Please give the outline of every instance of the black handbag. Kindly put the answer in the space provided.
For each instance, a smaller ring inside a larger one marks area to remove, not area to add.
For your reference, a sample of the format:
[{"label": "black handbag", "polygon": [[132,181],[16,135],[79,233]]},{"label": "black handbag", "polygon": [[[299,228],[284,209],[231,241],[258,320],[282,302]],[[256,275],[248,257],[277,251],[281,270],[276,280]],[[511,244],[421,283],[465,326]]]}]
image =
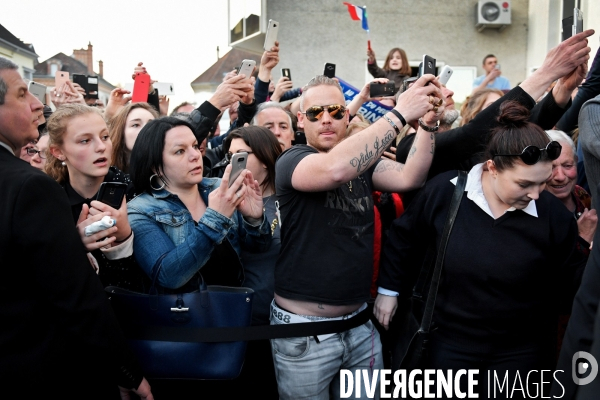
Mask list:
[{"label": "black handbag", "polygon": [[[409,344],[406,352],[400,364],[400,369],[410,370],[417,369],[424,369],[427,355],[433,312],[437,295],[445,253],[450,234],[461,202],[466,184],[467,177],[467,173],[463,171],[459,171],[457,181],[444,227],[435,263],[435,266],[432,277],[420,327],[413,336]],[[421,274],[421,278],[428,275],[430,271],[424,270]]]},{"label": "black handbag", "polygon": [[[227,330],[250,326],[252,309],[253,289],[240,287],[208,286],[200,276],[200,289],[191,293],[159,294],[156,286],[157,270],[149,294],[138,293],[112,286],[105,288],[110,301],[132,350],[139,362],[146,377],[165,379],[232,379],[238,376],[243,364],[247,343],[243,341],[232,341],[227,335]],[[194,335],[188,335],[191,329]]]}]

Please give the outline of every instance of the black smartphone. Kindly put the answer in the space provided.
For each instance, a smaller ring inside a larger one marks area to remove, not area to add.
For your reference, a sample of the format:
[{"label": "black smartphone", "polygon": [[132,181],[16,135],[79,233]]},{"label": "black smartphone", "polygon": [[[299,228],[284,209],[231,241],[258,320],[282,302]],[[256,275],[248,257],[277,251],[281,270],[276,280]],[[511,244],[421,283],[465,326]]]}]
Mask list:
[{"label": "black smartphone", "polygon": [[573,16],[569,16],[571,17],[564,18],[562,21],[562,41],[563,41],[571,37],[572,35],[573,22],[574,20]]},{"label": "black smartphone", "polygon": [[121,207],[123,199],[126,193],[128,185],[124,183],[116,182],[103,182],[101,185],[97,195],[96,200],[106,204],[115,209],[119,209]]},{"label": "black smartphone", "polygon": [[248,156],[248,152],[240,152],[232,155],[231,162],[232,167],[229,180],[229,187],[231,187],[233,183],[244,169],[246,168],[246,164]]},{"label": "black smartphone", "polygon": [[88,93],[89,91],[87,85],[87,76],[82,74],[73,74],[72,76],[73,82],[78,84],[80,86],[85,90],[85,97],[87,98]]},{"label": "black smartphone", "polygon": [[96,77],[79,74],[72,74],[73,82],[78,84],[84,89],[86,93],[84,97],[87,99],[98,99],[98,78]]},{"label": "black smartphone", "polygon": [[323,75],[324,75],[330,78],[334,78],[335,76],[336,69],[336,65],[331,63],[326,63],[324,67],[324,70]]},{"label": "black smartphone", "polygon": [[282,67],[281,72],[282,77],[287,77],[290,81],[292,80],[291,75],[290,69],[288,68],[283,68]]},{"label": "black smartphone", "polygon": [[384,83],[372,82],[370,85],[370,92],[369,96],[372,98],[381,97],[388,97],[393,96],[396,92],[395,82],[391,81],[393,82]]},{"label": "black smartphone", "polygon": [[436,72],[436,59],[433,58],[427,55],[423,55],[423,68],[422,66],[423,75],[426,74],[431,74],[435,76],[437,75]]}]

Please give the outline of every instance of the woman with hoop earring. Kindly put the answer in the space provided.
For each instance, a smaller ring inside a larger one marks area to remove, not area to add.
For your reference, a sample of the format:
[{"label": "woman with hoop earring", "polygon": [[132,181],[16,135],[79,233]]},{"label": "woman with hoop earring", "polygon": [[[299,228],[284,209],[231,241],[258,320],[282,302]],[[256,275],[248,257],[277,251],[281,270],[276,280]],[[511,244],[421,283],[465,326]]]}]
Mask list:
[{"label": "woman with hoop earring", "polygon": [[215,178],[203,178],[203,164],[199,145],[191,127],[188,123],[177,118],[165,117],[150,122],[141,130],[133,148],[130,161],[131,178],[136,192],[141,194],[128,203],[129,221],[134,232],[134,249],[138,263],[144,272],[151,278],[157,267],[162,266],[156,280],[164,291],[188,292],[197,288],[200,273],[207,284],[231,286],[240,286],[244,278],[240,256],[242,248],[256,252],[267,250],[271,240],[270,225],[264,217],[261,187],[248,169],[243,170],[233,183],[229,186],[230,165],[226,170],[222,180]]}]

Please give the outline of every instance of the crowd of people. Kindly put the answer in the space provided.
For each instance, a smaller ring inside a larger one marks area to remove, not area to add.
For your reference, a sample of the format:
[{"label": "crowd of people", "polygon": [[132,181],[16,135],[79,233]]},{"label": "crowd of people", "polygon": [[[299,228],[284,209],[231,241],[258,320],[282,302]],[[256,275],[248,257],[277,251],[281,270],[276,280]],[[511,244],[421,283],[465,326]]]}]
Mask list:
[{"label": "crowd of people", "polygon": [[[199,391],[217,388],[223,397],[259,394],[263,398],[340,398],[340,370],[366,371],[371,379],[382,368],[398,368],[407,348],[401,337],[422,315],[409,301],[423,267],[436,253],[460,169],[469,173],[445,255],[425,367],[438,370],[480,369],[482,378],[476,390],[484,399],[490,371],[525,376],[529,371],[561,369],[566,371],[548,391],[571,398],[588,398],[596,386],[574,386],[570,373],[572,355],[581,350],[600,356],[600,334],[595,330],[600,262],[600,246],[593,246],[597,223],[597,133],[600,120],[600,51],[588,72],[590,29],[568,39],[549,52],[540,68],[514,88],[502,75],[494,54],[483,58],[485,74],[475,80],[472,94],[457,111],[452,90],[431,73],[413,78],[406,53],[400,47],[390,50],[381,69],[371,48],[367,53],[367,67],[373,78],[348,105],[337,79],[318,75],[296,90],[288,77],[273,82],[272,71],[279,63],[279,43],[265,51],[253,75],[228,73],[211,98],[198,106],[185,102],[168,114],[168,99],[149,86],[147,102],[131,103],[128,90],[114,89],[105,107],[89,106],[85,91],[73,83],[51,90],[52,109],[30,94],[13,61],[0,57],[0,190],[2,194],[0,256],[6,265],[1,304],[0,373],[19,388],[66,398],[183,398]],[[351,328],[323,334],[250,341],[240,376],[231,382],[186,382],[144,378],[144,370],[129,348],[102,288],[112,286],[147,294],[152,284],[162,294],[195,292],[201,283],[253,288],[252,323],[255,327],[344,320],[357,321]],[[370,84],[394,82],[399,93],[381,100],[393,108],[372,124],[360,116],[359,107],[369,99]],[[117,207],[97,198],[103,183],[120,182],[127,191]],[[240,152],[247,156],[246,168],[232,175],[232,162]],[[108,216],[115,225],[91,234],[88,227]],[[219,133],[219,120],[226,109],[231,117],[229,131]],[[132,72],[146,72],[142,62]]]}]

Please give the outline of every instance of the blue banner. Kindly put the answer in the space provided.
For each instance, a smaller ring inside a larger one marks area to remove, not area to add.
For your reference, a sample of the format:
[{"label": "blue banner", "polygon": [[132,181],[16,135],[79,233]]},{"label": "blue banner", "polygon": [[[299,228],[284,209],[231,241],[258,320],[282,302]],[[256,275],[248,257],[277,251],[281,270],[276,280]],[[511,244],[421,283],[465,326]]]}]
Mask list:
[{"label": "blue banner", "polygon": [[[364,118],[371,122],[374,122],[392,109],[392,107],[385,106],[377,101],[368,101],[362,105],[358,111]],[[354,99],[354,97],[360,93],[360,90],[341,79],[336,77],[338,79],[343,91],[347,105]]]}]

